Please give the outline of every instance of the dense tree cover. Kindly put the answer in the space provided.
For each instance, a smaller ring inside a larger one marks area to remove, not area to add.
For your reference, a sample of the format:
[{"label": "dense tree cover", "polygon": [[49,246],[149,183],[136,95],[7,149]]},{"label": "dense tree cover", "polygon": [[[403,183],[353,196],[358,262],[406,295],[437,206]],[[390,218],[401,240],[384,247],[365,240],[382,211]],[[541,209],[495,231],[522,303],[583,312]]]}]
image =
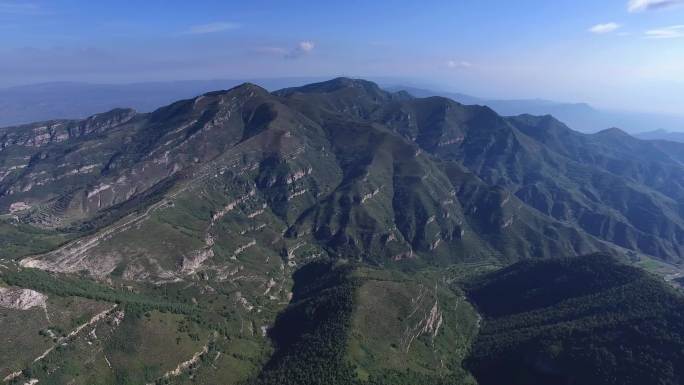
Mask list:
[{"label": "dense tree cover", "polygon": [[579,258],[520,263],[486,276],[470,285],[469,295],[485,317],[480,334],[466,363],[481,385],[508,384],[562,384],[567,385],[616,384],[681,384],[684,379],[684,299],[663,282],[638,269],[626,266],[606,255],[593,255]]},{"label": "dense tree cover", "polygon": [[2,277],[5,282],[11,285],[33,289],[38,291],[63,297],[74,296],[114,303],[124,306],[128,312],[139,314],[152,310],[190,315],[197,315],[200,309],[187,304],[167,301],[161,298],[149,296],[124,289],[116,289],[99,283],[90,279],[74,276],[61,275],[57,276],[45,271],[36,269],[4,270]]},{"label": "dense tree cover", "polygon": [[356,282],[351,276],[351,267],[343,265],[339,267],[332,262],[311,262],[294,273],[293,299],[289,307],[279,315],[270,334],[276,346],[276,352],[254,383],[261,385],[351,384],[355,383],[355,374],[352,367],[345,362],[344,358],[348,332],[350,325]]},{"label": "dense tree cover", "polygon": [[439,377],[441,376],[430,375],[408,370],[402,371],[392,371],[388,370],[378,375],[371,376],[365,384],[370,385],[468,385],[472,384],[472,377],[466,378],[463,373],[449,375],[449,376]]},{"label": "dense tree cover", "polygon": [[469,294],[481,311],[489,316],[496,317],[519,313],[554,305],[567,299],[587,295],[628,283],[641,276],[634,268],[618,263],[612,258],[603,254],[594,254],[577,259],[572,258],[535,261],[530,260],[521,262],[481,277],[470,283]]}]

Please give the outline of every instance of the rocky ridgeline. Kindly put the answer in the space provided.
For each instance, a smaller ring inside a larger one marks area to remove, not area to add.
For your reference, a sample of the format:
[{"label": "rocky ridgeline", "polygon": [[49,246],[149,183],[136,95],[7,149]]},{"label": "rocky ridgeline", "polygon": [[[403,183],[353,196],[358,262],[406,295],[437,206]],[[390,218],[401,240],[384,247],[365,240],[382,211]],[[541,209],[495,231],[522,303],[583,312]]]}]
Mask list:
[{"label": "rocky ridgeline", "polygon": [[61,120],[30,124],[12,127],[0,128],[0,137],[2,137],[0,144],[0,150],[13,145],[18,145],[32,147],[42,147],[46,145],[63,142],[67,140],[98,133],[102,133],[115,127],[124,124],[136,116],[136,112],[131,109],[116,109],[106,113],[98,114],[83,120],[74,121],[72,120]]}]

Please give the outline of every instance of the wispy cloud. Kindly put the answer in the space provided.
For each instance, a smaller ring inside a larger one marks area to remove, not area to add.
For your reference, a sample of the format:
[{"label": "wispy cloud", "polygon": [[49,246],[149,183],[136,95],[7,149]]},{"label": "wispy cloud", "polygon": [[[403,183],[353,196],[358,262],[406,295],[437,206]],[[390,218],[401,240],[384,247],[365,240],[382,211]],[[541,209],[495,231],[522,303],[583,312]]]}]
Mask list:
[{"label": "wispy cloud", "polygon": [[629,12],[639,12],[660,9],[667,8],[675,6],[684,4],[684,0],[629,0],[627,7]]},{"label": "wispy cloud", "polygon": [[297,58],[302,56],[307,55],[313,51],[315,47],[315,43],[311,41],[300,41],[294,49],[292,49],[286,53],[285,57],[290,59]]},{"label": "wispy cloud", "polygon": [[448,68],[468,68],[472,67],[472,63],[462,60],[447,60],[446,64]]},{"label": "wispy cloud", "polygon": [[315,43],[311,41],[300,41],[296,46],[288,48],[281,46],[257,46],[250,49],[253,52],[260,54],[271,55],[276,56],[280,56],[286,59],[295,59],[309,54],[313,51],[315,47]]},{"label": "wispy cloud", "polygon": [[215,23],[210,23],[192,26],[184,33],[189,34],[204,34],[215,33],[223,31],[236,29],[240,27],[240,25],[236,23],[232,22],[213,22]]},{"label": "wispy cloud", "polygon": [[28,15],[40,13],[41,9],[39,5],[33,3],[17,2],[10,2],[0,1],[0,14],[7,14]]},{"label": "wispy cloud", "polygon": [[286,55],[288,52],[288,50],[284,48],[280,47],[272,46],[257,46],[259,47],[255,47],[251,48],[251,51],[262,54],[277,55]]},{"label": "wispy cloud", "polygon": [[684,25],[675,25],[673,26],[666,27],[655,29],[649,30],[645,32],[646,37],[653,39],[665,39],[680,38],[684,37]]},{"label": "wispy cloud", "polygon": [[613,32],[617,30],[621,27],[620,24],[614,23],[615,22],[610,22],[608,23],[604,23],[595,25],[591,27],[588,31],[595,34],[604,34]]}]

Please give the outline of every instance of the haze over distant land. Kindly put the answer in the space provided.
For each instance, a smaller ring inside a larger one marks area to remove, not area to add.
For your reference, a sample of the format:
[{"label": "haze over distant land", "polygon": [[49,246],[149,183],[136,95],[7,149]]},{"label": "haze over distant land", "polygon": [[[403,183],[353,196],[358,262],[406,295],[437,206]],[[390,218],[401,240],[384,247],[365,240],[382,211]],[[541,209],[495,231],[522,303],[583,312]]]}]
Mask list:
[{"label": "haze over distant land", "polygon": [[677,142],[684,142],[684,132],[673,132],[661,129],[645,132],[640,133],[634,136],[638,138],[646,140],[665,140]]},{"label": "haze over distant land", "polygon": [[[301,85],[322,80],[317,77],[282,77],[284,78],[191,80],[162,82],[147,82],[124,84],[102,84],[79,82],[53,82],[0,89],[0,127],[45,120],[65,118],[81,118],[115,108],[132,108],[141,112],[148,112],[177,100],[190,98],[206,92],[231,88],[245,81],[252,82],[272,91],[283,88]],[[662,135],[668,131],[684,131],[684,116],[652,113],[627,112],[598,109],[586,103],[569,103],[539,99],[527,99],[511,100],[482,98],[455,92],[433,90],[415,86],[417,80],[394,78],[374,78],[378,83],[391,91],[405,90],[415,97],[443,96],[467,105],[487,105],[501,115],[510,116],[523,114],[542,115],[552,115],[574,129],[585,132],[595,132],[612,127],[618,127],[630,133],[654,132],[642,138],[676,140],[676,135]]]},{"label": "haze over distant land", "polygon": [[[511,100],[479,98],[464,94],[445,91],[440,91],[404,86],[390,86],[389,90],[397,90],[402,89],[417,97],[440,96],[447,97],[464,104],[474,104],[487,105],[501,115],[509,116],[522,114],[543,115],[551,115],[562,121],[575,130],[586,132],[596,132],[606,128],[617,127],[630,133],[638,133],[657,130],[661,135],[663,131],[684,131],[684,115],[664,114],[600,109],[586,103],[571,103],[539,99],[525,99]],[[653,134],[648,139],[665,139],[667,138]]]},{"label": "haze over distant land", "polygon": [[[101,84],[81,82],[54,82],[12,87],[0,90],[0,127],[37,121],[68,118],[81,118],[116,108],[132,108],[141,112],[148,112],[181,99],[191,98],[206,92],[231,88],[248,80],[216,79],[209,80],[174,81],[166,82],[147,82],[124,84]],[[271,79],[247,79],[251,82],[257,83],[271,90],[302,84],[318,80],[317,78],[275,78]]]}]

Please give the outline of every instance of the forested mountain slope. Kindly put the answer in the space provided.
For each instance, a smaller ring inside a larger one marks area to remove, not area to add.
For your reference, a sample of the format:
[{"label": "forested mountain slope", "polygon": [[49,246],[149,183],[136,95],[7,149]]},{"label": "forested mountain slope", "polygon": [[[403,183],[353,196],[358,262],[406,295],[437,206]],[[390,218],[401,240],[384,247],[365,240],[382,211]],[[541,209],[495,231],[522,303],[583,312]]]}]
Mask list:
[{"label": "forested mountain slope", "polygon": [[[50,121],[0,129],[0,323],[28,348],[9,343],[0,352],[0,375],[18,383],[36,378],[42,383],[282,383],[284,377],[295,383],[442,383],[488,381],[481,368],[496,356],[485,343],[497,318],[472,290],[471,298],[486,318],[478,338],[478,314],[466,298],[463,285],[473,276],[521,261],[540,261],[602,252],[618,259],[588,267],[597,272],[575,277],[583,288],[601,293],[609,289],[592,285],[613,282],[610,270],[623,271],[617,260],[666,266],[676,272],[682,260],[684,233],[684,159],[677,143],[639,141],[615,129],[591,135],[577,133],[551,117],[501,117],[485,106],[465,106],[445,98],[415,98],[405,92],[389,93],[364,80],[341,78],[271,93],[253,84],[212,92],[146,113],[121,108],[82,120]],[[676,302],[664,286],[642,278],[644,293]],[[543,287],[529,289],[541,293],[561,287],[560,282],[533,279]],[[679,323],[658,324],[658,333],[679,333]],[[572,262],[558,262],[561,270],[576,274]],[[597,297],[609,310],[615,296]],[[622,330],[624,318],[605,326]],[[613,354],[616,345],[607,338],[605,348]],[[525,293],[510,289],[510,300]]]}]

